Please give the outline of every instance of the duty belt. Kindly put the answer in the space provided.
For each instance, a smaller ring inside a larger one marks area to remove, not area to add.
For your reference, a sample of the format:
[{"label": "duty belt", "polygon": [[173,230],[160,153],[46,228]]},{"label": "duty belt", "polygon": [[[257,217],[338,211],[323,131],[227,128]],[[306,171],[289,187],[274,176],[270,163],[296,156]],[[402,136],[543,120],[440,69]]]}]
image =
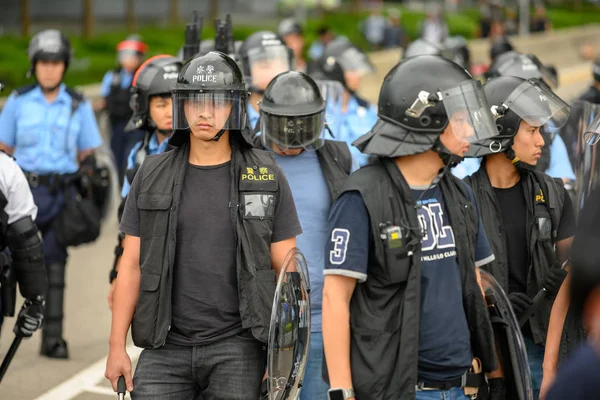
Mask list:
[{"label": "duty belt", "polygon": [[54,188],[63,183],[68,177],[72,176],[72,174],[67,174],[63,175],[59,174],[52,174],[42,175],[28,172],[24,172],[25,175],[31,188],[36,188],[43,185],[49,187]]}]

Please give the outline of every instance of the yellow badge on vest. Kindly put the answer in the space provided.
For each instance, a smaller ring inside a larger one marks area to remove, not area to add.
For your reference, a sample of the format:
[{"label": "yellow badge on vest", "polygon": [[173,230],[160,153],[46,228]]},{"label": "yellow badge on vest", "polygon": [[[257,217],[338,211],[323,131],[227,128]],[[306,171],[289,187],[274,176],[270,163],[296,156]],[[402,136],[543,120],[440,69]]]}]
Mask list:
[{"label": "yellow badge on vest", "polygon": [[535,203],[538,204],[545,204],[545,199],[544,194],[540,188],[536,194],[535,197]]},{"label": "yellow badge on vest", "polygon": [[241,176],[241,181],[275,181],[275,174],[270,171],[267,167],[246,167],[245,172]]}]

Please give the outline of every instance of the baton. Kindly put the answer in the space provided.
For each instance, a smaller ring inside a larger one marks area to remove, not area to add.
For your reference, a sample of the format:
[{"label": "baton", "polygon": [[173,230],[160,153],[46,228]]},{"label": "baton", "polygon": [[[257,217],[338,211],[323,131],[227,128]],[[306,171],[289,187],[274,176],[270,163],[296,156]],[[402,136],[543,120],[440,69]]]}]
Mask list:
[{"label": "baton", "polygon": [[[532,304],[524,313],[519,320],[519,326],[522,327],[524,326],[531,316],[542,303],[546,297],[546,289],[542,288],[534,297],[532,300]],[[568,263],[569,259],[568,259],[562,264],[561,269],[565,269]]]},{"label": "baton", "polygon": [[119,400],[123,400],[125,399],[126,391],[126,384],[124,376],[120,376],[118,380],[117,387],[117,392],[118,398]]},{"label": "baton", "polygon": [[14,339],[2,363],[0,367],[0,382],[1,382],[5,374],[21,343],[23,336],[18,335]]}]

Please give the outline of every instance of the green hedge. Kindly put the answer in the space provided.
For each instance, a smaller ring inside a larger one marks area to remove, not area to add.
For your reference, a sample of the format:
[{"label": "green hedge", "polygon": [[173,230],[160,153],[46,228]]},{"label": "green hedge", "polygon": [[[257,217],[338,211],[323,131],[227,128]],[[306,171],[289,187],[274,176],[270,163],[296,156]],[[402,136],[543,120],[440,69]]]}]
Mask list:
[{"label": "green hedge", "polygon": [[[99,82],[106,71],[116,66],[115,45],[127,35],[126,31],[113,31],[113,32],[100,34],[87,42],[78,37],[71,36],[75,56],[66,78],[67,85],[80,85]],[[4,95],[14,88],[32,82],[26,79],[25,74],[29,67],[26,52],[28,39],[12,36],[3,36],[0,48],[0,81],[5,83],[7,90]],[[365,12],[357,13],[341,12],[324,13],[320,18],[308,20],[305,28],[307,45],[316,39],[316,30],[323,25],[327,25],[338,34],[347,36],[353,43],[362,48],[367,48],[367,44],[359,29],[360,22],[369,14]],[[182,26],[148,26],[141,28],[139,32],[150,47],[149,56],[163,53],[175,54],[183,43],[184,31]],[[600,20],[598,11],[586,9],[581,13],[566,9],[551,9],[548,13],[556,29],[591,23],[596,23]],[[451,34],[472,38],[477,31],[479,14],[477,10],[468,10],[459,14],[448,14],[448,22]],[[418,34],[420,24],[424,17],[423,13],[410,10],[402,10],[402,23],[409,35],[414,39]],[[250,26],[234,26],[234,37],[240,41],[258,28]],[[203,38],[214,37],[214,28],[207,26],[203,31]],[[261,29],[276,29],[274,22],[273,26],[262,24]]]}]

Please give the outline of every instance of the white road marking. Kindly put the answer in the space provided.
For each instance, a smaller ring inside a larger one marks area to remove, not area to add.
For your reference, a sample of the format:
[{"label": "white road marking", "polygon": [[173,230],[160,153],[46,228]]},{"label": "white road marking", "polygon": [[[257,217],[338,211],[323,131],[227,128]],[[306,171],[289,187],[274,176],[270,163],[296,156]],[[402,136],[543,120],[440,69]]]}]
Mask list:
[{"label": "white road marking", "polygon": [[[92,392],[102,394],[115,396],[115,393],[109,388],[98,386],[98,384],[104,380],[104,375],[106,364],[107,356],[83,370],[49,391],[38,397],[34,400],[70,400],[85,392]],[[142,349],[132,345],[127,348],[127,352],[133,362],[138,359]]]}]

